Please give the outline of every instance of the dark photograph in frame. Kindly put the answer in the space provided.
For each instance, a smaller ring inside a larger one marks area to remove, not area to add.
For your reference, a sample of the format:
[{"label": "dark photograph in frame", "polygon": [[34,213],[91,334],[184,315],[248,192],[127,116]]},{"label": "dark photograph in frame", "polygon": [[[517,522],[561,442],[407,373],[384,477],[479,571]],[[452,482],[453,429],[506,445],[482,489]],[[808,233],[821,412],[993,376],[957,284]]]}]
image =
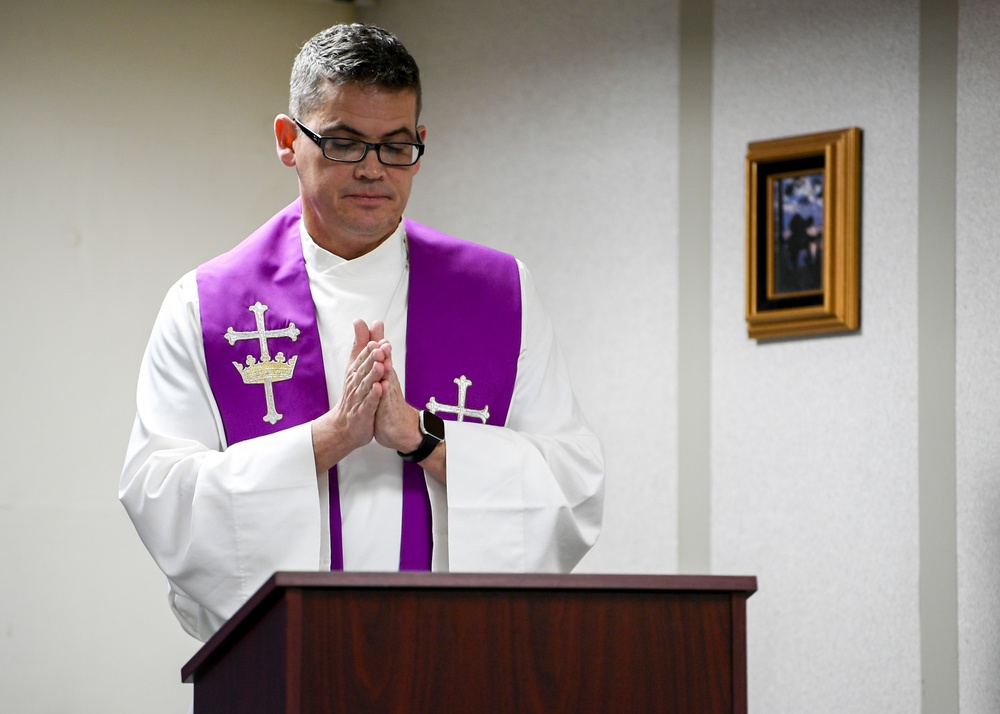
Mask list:
[{"label": "dark photograph in frame", "polygon": [[772,209],[768,272],[769,297],[822,292],[823,224],[823,173],[808,171],[784,175],[772,176],[769,183]]},{"label": "dark photograph in frame", "polygon": [[747,334],[755,340],[857,330],[860,324],[859,293],[860,165],[861,131],[855,128],[749,143],[746,164],[747,194]]}]

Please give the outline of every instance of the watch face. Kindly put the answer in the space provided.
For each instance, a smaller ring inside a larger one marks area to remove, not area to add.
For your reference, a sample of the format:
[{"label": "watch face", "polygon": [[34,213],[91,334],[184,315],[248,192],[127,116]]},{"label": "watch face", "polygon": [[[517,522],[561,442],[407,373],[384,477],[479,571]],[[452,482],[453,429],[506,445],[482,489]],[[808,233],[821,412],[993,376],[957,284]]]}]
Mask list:
[{"label": "watch face", "polygon": [[445,437],[445,428],[443,420],[437,415],[425,410],[421,412],[421,427],[423,432],[436,438],[440,441],[444,441]]}]

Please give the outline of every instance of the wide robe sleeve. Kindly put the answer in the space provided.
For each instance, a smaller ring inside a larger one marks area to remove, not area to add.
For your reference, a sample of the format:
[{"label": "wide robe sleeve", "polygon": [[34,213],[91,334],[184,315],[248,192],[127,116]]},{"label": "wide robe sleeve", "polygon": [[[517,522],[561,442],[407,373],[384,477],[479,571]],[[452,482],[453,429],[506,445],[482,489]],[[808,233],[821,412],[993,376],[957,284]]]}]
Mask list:
[{"label": "wide robe sleeve", "polygon": [[309,423],[225,448],[221,422],[206,377],[194,273],[189,273],[168,292],[157,318],[140,369],[137,388],[137,412],[120,482],[119,496],[144,544],[169,580],[169,603],[186,631],[201,640],[209,638],[276,570],[316,570],[320,565],[320,504]]},{"label": "wide robe sleeve", "polygon": [[[595,543],[603,520],[604,466],[601,445],[580,412],[572,390],[566,365],[557,345],[551,324],[527,270],[519,263],[522,287],[522,342],[513,397],[505,427],[483,425],[477,422],[446,422],[448,488],[442,489],[428,479],[435,515],[435,568],[459,572],[569,572]],[[447,519],[440,517],[446,497]]]}]

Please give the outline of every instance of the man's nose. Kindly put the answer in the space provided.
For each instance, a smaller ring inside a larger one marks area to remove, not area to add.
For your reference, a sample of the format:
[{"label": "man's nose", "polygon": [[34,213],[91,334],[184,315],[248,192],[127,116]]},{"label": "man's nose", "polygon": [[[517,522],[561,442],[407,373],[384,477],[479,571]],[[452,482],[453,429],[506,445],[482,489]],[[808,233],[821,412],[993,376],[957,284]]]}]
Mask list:
[{"label": "man's nose", "polygon": [[379,161],[376,149],[370,147],[362,160],[356,164],[355,172],[357,177],[372,179],[380,178],[384,173],[384,165]]}]

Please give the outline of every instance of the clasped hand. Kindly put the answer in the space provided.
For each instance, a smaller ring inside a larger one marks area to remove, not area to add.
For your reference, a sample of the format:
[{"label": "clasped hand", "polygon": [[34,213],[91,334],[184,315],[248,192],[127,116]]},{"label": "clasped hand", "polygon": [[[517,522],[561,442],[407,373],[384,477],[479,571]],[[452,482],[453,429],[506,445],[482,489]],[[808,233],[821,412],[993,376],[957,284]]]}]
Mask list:
[{"label": "clasped hand", "polygon": [[375,439],[382,446],[406,453],[415,450],[421,442],[418,412],[406,402],[397,376],[392,364],[392,348],[384,336],[384,323],[376,320],[370,328],[362,319],[353,321],[355,337],[340,399],[332,409],[312,423],[312,433],[317,472],[325,472],[349,453]]}]

